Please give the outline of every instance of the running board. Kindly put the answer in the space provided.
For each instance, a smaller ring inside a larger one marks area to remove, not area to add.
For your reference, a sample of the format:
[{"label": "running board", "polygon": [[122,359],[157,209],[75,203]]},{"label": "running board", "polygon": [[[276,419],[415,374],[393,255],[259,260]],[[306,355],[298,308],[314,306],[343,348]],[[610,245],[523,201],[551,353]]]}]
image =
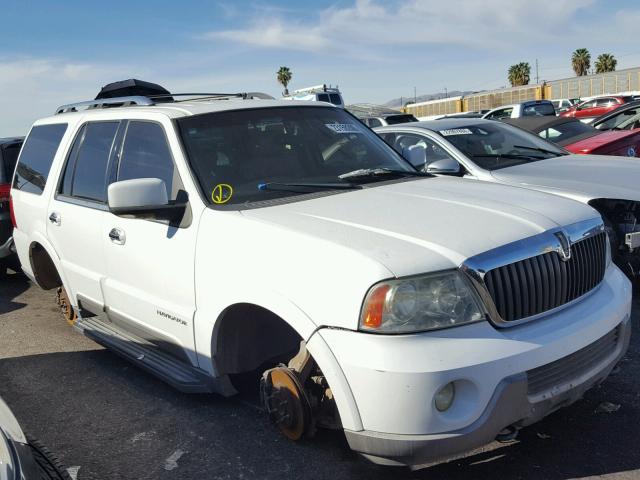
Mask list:
[{"label": "running board", "polygon": [[180,391],[191,393],[205,393],[220,392],[221,385],[213,378],[199,369],[187,364],[160,350],[152,344],[120,328],[108,321],[102,320],[100,316],[85,318],[79,318],[75,325],[76,329],[91,339],[130,361],[141,368],[151,373]]}]

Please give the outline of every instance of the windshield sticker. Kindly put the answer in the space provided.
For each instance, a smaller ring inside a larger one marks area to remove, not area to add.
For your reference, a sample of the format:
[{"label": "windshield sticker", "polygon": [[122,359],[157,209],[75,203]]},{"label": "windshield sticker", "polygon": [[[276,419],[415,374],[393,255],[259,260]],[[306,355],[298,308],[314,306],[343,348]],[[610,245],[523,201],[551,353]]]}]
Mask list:
[{"label": "windshield sticker", "polygon": [[334,123],[330,124],[325,124],[325,126],[336,133],[343,134],[349,134],[354,133],[358,134],[362,132],[356,125],[352,124],[345,124]]},{"label": "windshield sticker", "polygon": [[230,185],[226,184],[217,184],[213,189],[211,197],[213,202],[216,204],[223,204],[229,201],[233,194],[233,189]]},{"label": "windshield sticker", "polygon": [[456,129],[452,129],[442,130],[439,133],[443,136],[464,135],[472,135],[473,133],[470,129],[466,128],[460,128]]}]

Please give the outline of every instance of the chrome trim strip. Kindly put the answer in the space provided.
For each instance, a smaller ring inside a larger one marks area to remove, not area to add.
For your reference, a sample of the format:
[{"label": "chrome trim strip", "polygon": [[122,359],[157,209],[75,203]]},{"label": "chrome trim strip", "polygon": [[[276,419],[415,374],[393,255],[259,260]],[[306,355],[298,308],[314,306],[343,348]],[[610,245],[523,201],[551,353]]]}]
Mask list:
[{"label": "chrome trim strip", "polygon": [[540,234],[504,245],[467,259],[459,268],[470,280],[483,302],[490,320],[498,327],[509,327],[519,325],[553,314],[582,300],[597,290],[598,286],[581,296],[569,302],[547,311],[518,320],[506,321],[501,317],[484,281],[486,273],[496,268],[501,267],[543,254],[556,251],[562,258],[563,246],[557,233],[562,232],[570,242],[571,246],[580,241],[605,231],[604,225],[601,218],[596,218],[548,230]]}]

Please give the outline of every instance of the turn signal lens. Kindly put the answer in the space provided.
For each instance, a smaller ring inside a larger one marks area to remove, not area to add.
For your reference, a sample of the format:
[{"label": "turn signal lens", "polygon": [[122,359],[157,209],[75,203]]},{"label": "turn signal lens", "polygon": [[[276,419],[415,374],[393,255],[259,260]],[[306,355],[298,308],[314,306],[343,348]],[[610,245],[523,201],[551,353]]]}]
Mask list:
[{"label": "turn signal lens", "polygon": [[363,325],[368,328],[377,329],[382,325],[382,321],[387,294],[391,288],[391,286],[387,284],[383,284],[379,286],[369,294],[367,300],[363,314]]}]

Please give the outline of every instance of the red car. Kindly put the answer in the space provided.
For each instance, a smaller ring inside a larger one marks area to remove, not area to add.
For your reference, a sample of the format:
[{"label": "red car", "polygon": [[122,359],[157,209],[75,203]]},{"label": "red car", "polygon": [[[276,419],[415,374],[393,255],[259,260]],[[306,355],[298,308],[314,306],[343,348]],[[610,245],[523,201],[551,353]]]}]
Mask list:
[{"label": "red car", "polygon": [[578,104],[561,113],[560,116],[565,117],[573,117],[582,119],[586,119],[598,117],[615,109],[628,102],[632,101],[634,97],[628,96],[604,96],[585,101]]},{"label": "red car", "polygon": [[621,130],[601,131],[576,119],[561,117],[530,117],[518,119],[510,119],[506,122],[536,134],[560,146],[573,153],[580,154],[592,154],[637,157],[640,153],[640,129],[632,130]]}]

